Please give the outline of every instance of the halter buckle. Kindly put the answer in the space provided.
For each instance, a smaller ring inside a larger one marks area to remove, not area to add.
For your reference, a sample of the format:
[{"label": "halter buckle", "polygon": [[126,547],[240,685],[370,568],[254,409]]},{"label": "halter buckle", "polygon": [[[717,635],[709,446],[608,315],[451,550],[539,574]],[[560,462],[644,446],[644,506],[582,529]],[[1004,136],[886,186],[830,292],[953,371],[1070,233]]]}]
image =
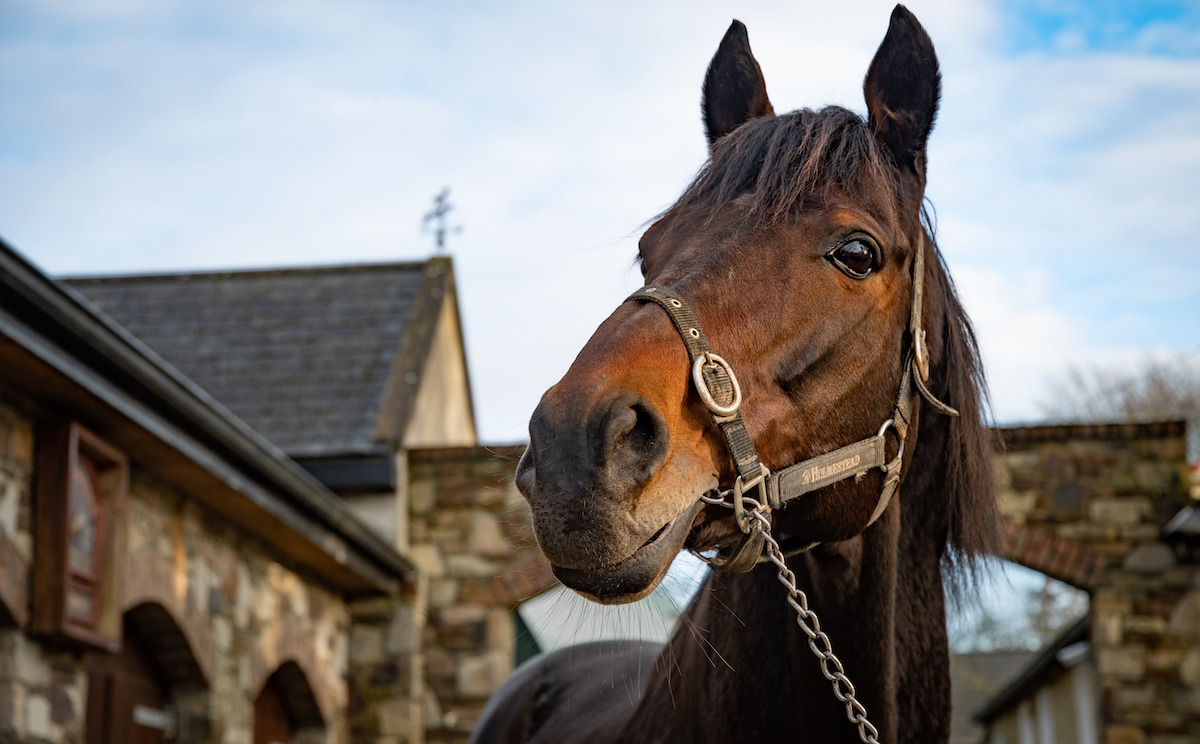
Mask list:
[{"label": "halter buckle", "polygon": [[[711,352],[705,352],[696,358],[692,366],[692,378],[695,386],[703,402],[714,415],[722,417],[730,417],[737,413],[742,400],[742,395],[739,384],[730,365],[720,356]],[[732,385],[733,391],[733,400],[727,405],[723,405],[717,402],[709,388],[703,374],[704,366],[719,367],[724,370]]]}]

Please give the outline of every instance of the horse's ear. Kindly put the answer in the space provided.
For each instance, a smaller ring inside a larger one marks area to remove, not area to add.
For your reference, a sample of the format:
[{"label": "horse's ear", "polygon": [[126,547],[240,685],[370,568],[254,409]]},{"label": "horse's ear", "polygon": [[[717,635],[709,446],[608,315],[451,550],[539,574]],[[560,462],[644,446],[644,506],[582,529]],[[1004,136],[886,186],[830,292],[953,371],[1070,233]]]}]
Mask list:
[{"label": "horse's ear", "polygon": [[773,109],[767,95],[765,83],[761,70],[750,49],[746,27],[739,21],[733,20],[707,70],[704,83],[702,107],[709,146],[750,119],[773,114]]},{"label": "horse's ear", "polygon": [[897,5],[893,11],[887,33],[875,55],[864,82],[864,93],[869,113],[869,122],[872,129],[891,151],[901,169],[909,169],[923,179],[925,172],[925,148],[937,111],[940,94],[940,75],[932,41],[914,15],[902,5]]}]

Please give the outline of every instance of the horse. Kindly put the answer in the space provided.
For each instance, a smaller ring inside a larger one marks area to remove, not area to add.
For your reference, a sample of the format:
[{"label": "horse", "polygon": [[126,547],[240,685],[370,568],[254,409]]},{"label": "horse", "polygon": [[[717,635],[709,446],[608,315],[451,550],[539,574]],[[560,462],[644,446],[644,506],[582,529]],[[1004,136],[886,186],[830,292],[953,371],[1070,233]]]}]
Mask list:
[{"label": "horse", "polygon": [[[703,83],[702,111],[710,158],[683,194],[641,236],[637,258],[646,284],[602,322],[562,379],[545,393],[530,420],[530,442],[517,467],[516,484],[530,505],[539,545],[561,583],[600,603],[632,602],[652,592],[682,548],[707,557],[714,567],[663,648],[631,641],[583,644],[539,656],[516,671],[485,706],[472,736],[477,744],[508,742],[947,742],[951,702],[944,585],[961,585],[994,548],[997,534],[985,387],[977,342],[937,246],[925,197],[927,144],[940,101],[940,72],[931,39],[909,10],[898,5],[864,80],[867,118],[837,106],[775,114],[743,23],[734,20],[712,60]],[[570,286],[561,287],[563,310],[570,308]]]}]

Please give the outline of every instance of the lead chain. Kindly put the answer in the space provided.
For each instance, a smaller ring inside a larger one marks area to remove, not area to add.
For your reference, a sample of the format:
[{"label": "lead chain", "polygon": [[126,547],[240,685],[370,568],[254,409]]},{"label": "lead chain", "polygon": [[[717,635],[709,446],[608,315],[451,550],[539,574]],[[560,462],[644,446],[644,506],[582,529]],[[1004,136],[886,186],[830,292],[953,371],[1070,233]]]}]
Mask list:
[{"label": "lead chain", "polygon": [[[841,662],[833,652],[829,637],[821,630],[819,620],[815,612],[809,609],[805,593],[797,587],[795,574],[787,567],[783,553],[777,541],[772,537],[769,517],[763,513],[762,504],[755,499],[743,496],[746,513],[753,517],[752,527],[764,540],[768,559],[778,567],[778,580],[787,589],[788,596],[786,600],[797,613],[797,624],[809,639],[809,647],[818,660],[823,675],[831,682],[834,694],[846,707],[848,720],[857,726],[860,738],[864,744],[878,744],[878,729],[868,721],[865,707],[855,698],[856,688],[845,674]],[[727,502],[721,501],[725,506],[730,506]]]}]

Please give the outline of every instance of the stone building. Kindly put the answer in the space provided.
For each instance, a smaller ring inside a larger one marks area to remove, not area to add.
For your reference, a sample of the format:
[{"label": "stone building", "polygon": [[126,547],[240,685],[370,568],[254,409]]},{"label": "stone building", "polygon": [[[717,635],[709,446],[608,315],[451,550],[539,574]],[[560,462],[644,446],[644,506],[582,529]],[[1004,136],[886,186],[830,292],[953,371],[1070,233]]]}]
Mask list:
[{"label": "stone building", "polygon": [[556,583],[534,540],[528,508],[512,482],[521,446],[504,447],[427,449],[410,452],[410,504],[413,561],[420,567],[424,619],[421,652],[425,689],[423,716],[425,741],[464,744],[486,701],[514,669],[517,605]]},{"label": "stone building", "polygon": [[[385,710],[393,719],[391,741],[419,741],[418,623],[414,622],[415,565],[354,517],[328,488],[118,325],[0,243],[0,742],[316,742],[375,741]],[[372,697],[352,684],[361,677],[385,678],[380,669],[391,670],[389,694]],[[365,651],[354,642],[381,627],[387,631],[381,644]],[[358,735],[365,718],[373,718],[371,737]]]},{"label": "stone building", "polygon": [[1089,615],[1030,662],[1004,689],[978,711],[993,744],[1041,744],[1048,742],[1123,744],[1177,744],[1200,741],[1200,570],[1189,525],[1195,510],[1190,501],[1184,422],[1162,424],[1024,427],[1001,430],[1006,447],[997,457],[1001,511],[1007,519],[1006,558],[1089,592]]},{"label": "stone building", "polygon": [[520,448],[478,446],[451,261],[438,257],[424,262],[280,270],[70,279],[64,282],[169,364],[199,386],[216,409],[227,408],[283,459],[301,466],[415,568],[397,596],[357,601],[351,608],[348,730],[355,741],[465,741],[480,708],[513,667],[516,605],[554,582],[531,537],[527,507],[511,483]]}]

